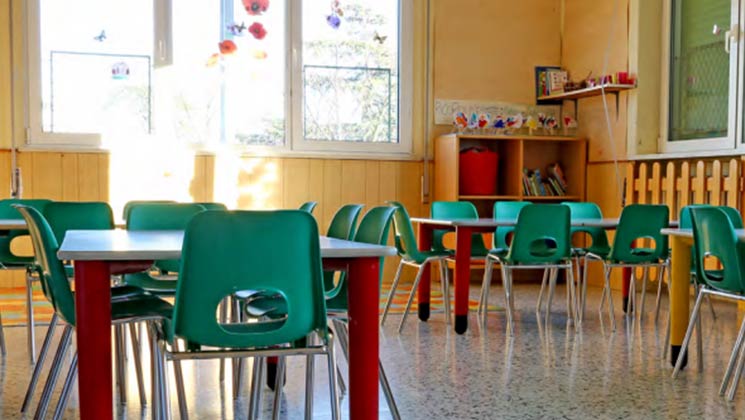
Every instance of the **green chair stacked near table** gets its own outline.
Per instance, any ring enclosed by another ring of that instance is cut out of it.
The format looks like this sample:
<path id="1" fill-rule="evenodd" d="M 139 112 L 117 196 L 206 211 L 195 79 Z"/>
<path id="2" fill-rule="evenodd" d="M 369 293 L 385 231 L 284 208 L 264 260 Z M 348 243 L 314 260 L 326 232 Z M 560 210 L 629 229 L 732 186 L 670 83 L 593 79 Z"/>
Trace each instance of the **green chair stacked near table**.
<path id="1" fill-rule="evenodd" d="M 431 218 L 444 220 L 467 219 L 479 219 L 479 215 L 476 208 L 471 202 L 463 201 L 438 201 L 432 203 L 430 211 Z M 475 233 L 472 235 L 471 248 L 472 259 L 483 260 L 489 252 L 485 244 L 481 233 Z M 447 251 L 452 254 L 456 251 L 446 248 L 443 242 L 446 231 L 442 230 L 437 230 L 433 231 L 432 246 L 433 251 Z"/>
<path id="2" fill-rule="evenodd" d="M 57 243 L 61 244 L 66 232 L 74 229 L 97 230 L 106 230 L 114 228 L 113 216 L 110 206 L 104 202 L 50 202 L 44 208 L 43 215 L 47 221 Z M 52 317 L 39 354 L 39 361 L 35 367 L 22 405 L 21 412 L 25 412 L 30 403 L 47 354 L 54 336 L 54 332 L 58 321 L 58 316 L 56 311 Z M 120 398 L 122 402 L 126 402 L 126 373 L 124 369 L 124 360 L 125 347 L 124 326 L 118 326 L 116 332 L 116 362 L 117 382 L 119 386 Z M 133 328 L 130 332 L 135 356 L 135 366 L 137 374 L 139 395 L 142 404 L 146 404 L 146 399 L 141 365 L 139 355 L 139 346 Z M 137 287 L 129 286 L 114 286 L 112 290 L 112 299 L 122 299 L 144 295 L 145 291 Z M 65 264 L 65 274 L 68 278 L 73 277 L 73 267 Z"/>
<path id="3" fill-rule="evenodd" d="M 493 218 L 496 220 L 516 220 L 521 210 L 532 203 L 529 202 L 499 201 L 494 203 L 493 210 Z M 492 249 L 491 253 L 494 254 L 501 252 L 506 252 L 509 248 L 509 242 L 510 236 L 515 232 L 515 226 L 501 226 L 496 228 L 492 240 Z M 480 299 L 478 311 L 482 318 L 486 316 L 486 312 L 488 305 L 488 295 L 491 281 L 491 277 L 484 277 L 480 295 Z M 547 271 L 544 275 L 544 282 L 545 282 Z"/>
<path id="4" fill-rule="evenodd" d="M 693 330 L 700 322 L 700 307 L 704 296 L 711 295 L 745 302 L 745 243 L 739 240 L 730 216 L 720 208 L 706 207 L 690 208 L 692 218 L 696 277 L 701 287 L 697 297 L 682 346 L 678 356 L 672 376 L 676 378 L 685 360 Z M 723 396 L 727 391 L 727 398 L 733 401 L 745 361 L 745 354 L 741 350 L 745 335 L 745 320 L 742 321 L 719 392 Z M 710 259 L 720 262 L 722 268 L 708 269 L 705 262 Z"/>
<path id="5" fill-rule="evenodd" d="M 589 237 L 590 244 L 582 247 L 573 247 L 572 251 L 575 261 L 575 265 L 577 272 L 578 296 L 578 306 L 581 308 L 579 312 L 579 321 L 582 322 L 584 317 L 584 310 L 587 291 L 587 277 L 586 272 L 580 272 L 580 268 L 587 265 L 586 257 L 588 253 L 592 253 L 596 255 L 605 256 L 610 252 L 610 246 L 605 228 L 586 226 L 572 226 L 570 232 L 573 238 L 578 234 L 583 234 Z M 572 221 L 581 219 L 588 220 L 603 220 L 602 212 L 597 204 L 589 202 L 563 202 L 562 204 L 566 205 L 570 208 L 571 218 Z"/>
<path id="6" fill-rule="evenodd" d="M 449 285 L 447 265 L 447 259 L 450 255 L 449 251 L 443 250 L 439 251 L 433 250 L 419 250 L 409 215 L 402 203 L 391 201 L 387 203 L 396 208 L 393 218 L 396 248 L 401 259 L 393 281 L 380 322 L 383 326 L 400 281 L 402 270 L 405 265 L 416 267 L 417 271 L 398 330 L 402 330 L 422 276 L 425 265 L 438 261 L 440 268 L 440 275 L 445 311 L 446 322 L 450 325 L 451 313 L 450 308 Z"/>
<path id="7" fill-rule="evenodd" d="M 33 283 L 36 279 L 33 267 L 35 257 L 16 255 L 11 248 L 11 242 L 16 238 L 28 235 L 28 229 L 0 232 L 0 268 L 10 270 L 26 270 L 26 287 L 27 331 L 27 343 L 29 355 L 32 363 L 36 361 L 33 303 Z M 30 206 L 42 211 L 51 200 L 41 199 L 2 199 L 0 203 L 0 219 L 21 219 L 20 213 L 12 206 L 19 204 Z M 6 352 L 4 336 L 2 329 L 2 322 L 0 319 L 0 350 L 4 356 Z"/>
<path id="8" fill-rule="evenodd" d="M 303 203 L 299 208 L 299 210 L 305 211 L 312 214 L 318 203 L 315 201 L 310 201 Z"/>
<path id="9" fill-rule="evenodd" d="M 75 306 L 74 297 L 63 263 L 56 257 L 59 245 L 51 228 L 42 214 L 36 209 L 26 206 L 17 206 L 19 211 L 28 225 L 35 253 L 35 259 L 41 271 L 42 289 L 60 319 L 66 323 L 34 418 L 43 418 L 48 406 L 66 354 L 71 342 L 72 329 L 75 325 Z M 172 309 L 170 304 L 152 295 L 143 294 L 135 296 L 131 295 L 121 299 L 114 297 L 111 304 L 112 324 L 115 325 L 148 321 L 170 316 Z M 77 371 L 77 354 L 74 354 L 54 416 L 55 420 L 61 418 Z"/>
<path id="10" fill-rule="evenodd" d="M 183 381 L 180 377 L 180 361 L 190 359 L 249 357 L 259 359 L 271 356 L 280 356 L 277 377 L 284 377 L 285 357 L 299 355 L 327 355 L 332 415 L 335 420 L 340 416 L 335 370 L 334 339 L 328 328 L 317 225 L 310 213 L 294 210 L 267 212 L 205 212 L 195 216 L 186 228 L 172 321 L 161 324 L 157 332 L 155 378 L 159 391 L 155 393 L 158 410 L 163 411 L 168 400 L 163 355 L 174 363 L 178 393 L 183 394 Z M 280 295 L 285 301 L 287 312 L 283 318 L 247 323 L 221 323 L 215 315 L 219 304 L 238 290 L 255 290 L 268 295 Z M 252 380 L 252 390 L 257 390 L 261 379 L 261 361 L 256 359 Z M 283 381 L 276 381 L 274 406 L 275 413 L 279 413 Z M 249 404 L 249 418 L 256 418 L 259 400 L 253 391 Z M 182 414 L 186 413 L 185 398 L 180 398 Z M 188 344 L 185 351 L 178 343 L 180 339 Z"/>
<path id="11" fill-rule="evenodd" d="M 126 202 L 123 208 L 123 219 L 125 222 L 129 219 L 129 215 L 132 209 L 137 206 L 143 204 L 164 204 L 177 203 L 173 200 L 132 200 L 127 202 Z"/>
<path id="12" fill-rule="evenodd" d="M 514 336 L 514 306 L 512 272 L 517 269 L 539 269 L 550 270 L 549 289 L 547 302 L 546 323 L 550 314 L 553 295 L 559 269 L 566 269 L 569 277 L 568 293 L 570 294 L 570 307 L 575 301 L 575 296 L 571 255 L 570 220 L 570 211 L 568 207 L 560 204 L 531 204 L 525 206 L 520 210 L 514 230 L 514 236 L 508 250 L 497 248 L 489 252 L 484 278 L 484 288 L 490 284 L 494 263 L 500 263 L 507 310 L 507 321 L 509 334 Z M 568 313 L 573 313 L 576 325 L 577 319 L 575 309 L 568 307 Z M 484 310 L 482 319 L 486 320 Z"/>
<path id="13" fill-rule="evenodd" d="M 126 222 L 128 230 L 136 231 L 169 230 L 183 230 L 195 215 L 206 210 L 203 205 L 191 203 L 139 203 L 130 208 Z M 174 295 L 176 288 L 176 280 L 173 275 L 179 271 L 180 262 L 176 260 L 164 260 L 155 262 L 151 271 L 124 275 L 123 280 L 125 284 L 139 287 L 151 293 L 165 296 Z M 152 271 L 156 271 L 159 273 L 154 275 Z"/>
<path id="14" fill-rule="evenodd" d="M 662 275 L 668 264 L 669 249 L 667 236 L 661 234 L 661 229 L 668 227 L 669 219 L 669 210 L 667 206 L 661 205 L 632 204 L 624 207 L 620 217 L 613 243 L 607 254 L 597 254 L 593 252 L 588 252 L 585 257 L 584 279 L 587 277 L 587 266 L 589 261 L 602 261 L 604 270 L 604 286 L 600 309 L 601 313 L 606 296 L 609 304 L 609 313 L 612 329 L 616 327 L 610 283 L 610 277 L 612 268 L 637 267 L 642 267 L 644 271 L 641 299 L 641 306 L 638 311 L 640 315 L 640 321 L 643 312 L 646 293 L 646 282 L 649 268 L 654 267 L 658 269 L 658 281 L 662 281 Z M 636 302 L 635 281 L 632 280 L 630 290 L 631 305 L 636 310 Z M 652 240 L 654 247 L 634 246 L 637 240 Z"/>

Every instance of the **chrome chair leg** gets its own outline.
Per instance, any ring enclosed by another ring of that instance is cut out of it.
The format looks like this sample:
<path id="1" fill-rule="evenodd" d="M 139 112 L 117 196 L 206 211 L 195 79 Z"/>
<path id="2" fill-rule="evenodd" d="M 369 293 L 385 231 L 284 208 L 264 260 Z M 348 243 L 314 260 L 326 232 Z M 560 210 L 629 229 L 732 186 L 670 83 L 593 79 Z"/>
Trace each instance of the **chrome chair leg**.
<path id="1" fill-rule="evenodd" d="M 577 294 L 575 289 L 574 276 L 574 272 L 572 266 L 567 270 L 568 280 L 568 289 L 567 293 L 570 299 L 570 305 L 567 307 L 568 315 L 570 310 L 571 312 L 572 319 L 576 328 L 579 323 L 578 311 Z"/>
<path id="2" fill-rule="evenodd" d="M 7 354 L 6 344 L 4 332 L 2 324 L 2 320 L 1 311 L 0 314 L 0 354 L 2 354 L 2 356 L 6 356 Z"/>
<path id="3" fill-rule="evenodd" d="M 53 416 L 53 420 L 61 420 L 68 403 L 70 394 L 72 388 L 72 384 L 77 374 L 78 353 L 76 351 L 71 362 L 63 387 L 62 392 L 60 396 Z"/>
<path id="4" fill-rule="evenodd" d="M 400 280 L 404 264 L 403 259 L 399 264 L 388 296 L 380 322 L 380 327 L 384 326 L 385 321 L 397 288 Z"/>
<path id="5" fill-rule="evenodd" d="M 417 292 L 418 287 L 421 279 L 426 262 L 419 266 L 407 303 L 398 328 L 398 332 L 400 333 L 404 327 L 407 316 L 414 298 Z"/>
<path id="6" fill-rule="evenodd" d="M 50 402 L 55 385 L 62 367 L 63 360 L 71 343 L 72 327 L 68 325 L 66 325 L 59 343 L 57 351 L 53 360 L 52 365 L 45 384 L 34 418 L 37 419 L 43 419 L 45 416 Z"/>
<path id="7" fill-rule="evenodd" d="M 708 293 L 706 296 L 707 303 L 712 317 L 715 321 L 717 318 L 716 313 L 713 305 L 712 298 Z"/>
<path id="8" fill-rule="evenodd" d="M 649 267 L 644 267 L 643 272 L 642 286 L 640 292 L 641 301 L 640 305 L 639 314 L 639 322 L 641 322 L 643 318 L 646 296 L 646 287 L 649 276 Z"/>
<path id="9" fill-rule="evenodd" d="M 661 304 L 662 288 L 663 284 L 664 274 L 668 269 L 667 264 L 660 266 L 658 273 L 657 280 L 658 284 L 656 301 L 655 306 L 655 320 L 654 318 L 655 327 L 658 323 L 659 317 L 659 313 Z"/>
<path id="10" fill-rule="evenodd" d="M 440 259 L 439 261 L 442 290 L 444 307 L 445 313 L 446 325 L 452 325 L 451 318 L 452 314 L 451 310 L 450 293 L 450 285 L 447 261 L 446 259 Z"/>
<path id="11" fill-rule="evenodd" d="M 43 369 L 43 367 L 48 351 L 51 346 L 57 324 L 59 319 L 55 311 L 52 317 L 40 351 L 37 363 L 35 365 L 24 399 L 21 409 L 21 413 L 25 413 L 32 399 L 40 376 Z"/>
<path id="12" fill-rule="evenodd" d="M 172 360 L 173 365 L 176 387 L 177 397 L 179 408 L 179 412 L 181 420 L 188 420 L 189 417 L 188 412 L 187 400 L 186 399 L 184 383 L 181 361 L 177 360 Z M 178 340 L 174 340 L 174 349 L 178 351 L 179 347 Z"/>
<path id="13" fill-rule="evenodd" d="M 742 349 L 740 349 L 737 363 L 731 385 L 727 393 L 727 401 L 732 401 L 733 400 L 742 375 L 743 367 L 745 364 L 745 351 Z"/>
<path id="14" fill-rule="evenodd" d="M 611 327 L 612 331 L 616 331 L 616 323 L 614 313 L 614 309 L 612 297 L 610 284 L 610 280 L 611 268 L 609 267 L 604 267 L 605 273 L 605 284 L 604 291 L 607 291 L 607 296 L 609 308 L 609 315 L 611 319 Z"/>
<path id="15" fill-rule="evenodd" d="M 119 402 L 121 404 L 125 404 L 127 400 L 127 395 L 126 364 L 124 360 L 124 356 L 126 352 L 125 338 L 122 331 L 124 326 L 120 325 L 114 325 L 115 339 L 115 360 L 116 382 L 118 388 Z"/>
<path id="16" fill-rule="evenodd" d="M 671 315 L 668 311 L 668 317 L 665 338 L 665 342 L 663 348 L 663 352 L 662 359 L 665 360 L 667 359 L 667 355 L 669 350 L 670 339 L 671 329 Z"/>
<path id="17" fill-rule="evenodd" d="M 582 275 L 581 280 L 582 284 L 581 297 L 581 307 L 579 311 L 580 323 L 583 322 L 586 308 L 588 275 L 588 261 L 586 257 L 584 260 L 584 264 L 582 268 Z"/>
<path id="18" fill-rule="evenodd" d="M 555 288 L 558 275 L 558 269 L 552 267 L 549 279 L 549 286 L 547 302 L 547 308 L 545 318 L 546 327 L 548 324 L 550 319 L 551 309 L 553 298 L 555 292 Z"/>
<path id="19" fill-rule="evenodd" d="M 332 420 L 339 420 L 341 417 L 341 411 L 339 397 L 337 390 L 337 383 L 336 379 L 337 377 L 334 373 L 334 369 L 337 364 L 336 360 L 334 344 L 335 339 L 333 335 L 329 335 L 327 345 L 327 361 L 329 377 L 330 400 L 332 411 Z"/>
<path id="20" fill-rule="evenodd" d="M 314 367 L 315 355 L 306 355 L 306 373 L 305 396 L 305 420 L 311 420 L 313 416 L 313 406 L 314 384 Z"/>
<path id="21" fill-rule="evenodd" d="M 250 395 L 249 406 L 249 420 L 258 419 L 260 406 L 261 392 L 261 388 L 263 381 L 264 358 L 260 357 L 255 357 L 253 360 L 253 364 Z"/>
<path id="22" fill-rule="evenodd" d="M 507 330 L 509 335 L 512 336 L 513 334 L 513 319 L 512 308 L 510 304 L 510 294 L 511 270 L 505 265 L 501 263 L 502 284 L 505 296 L 505 302 L 507 317 Z"/>
<path id="23" fill-rule="evenodd" d="M 275 385 L 275 393 L 273 407 L 272 420 L 278 420 L 279 418 L 281 403 L 283 384 L 283 380 L 280 379 L 284 377 L 285 372 L 286 358 L 282 356 L 280 356 L 277 365 L 277 378 Z M 330 372 L 330 376 L 335 377 L 334 366 L 329 366 Z"/>
<path id="24" fill-rule="evenodd" d="M 544 269 L 543 274 L 541 286 L 541 288 L 539 292 L 537 305 L 536 308 L 536 313 L 540 313 L 542 305 L 543 296 L 547 282 L 548 277 L 549 269 Z"/>
<path id="25" fill-rule="evenodd" d="M 401 418 L 398 408 L 383 366 L 381 361 L 379 359 L 379 380 L 388 406 L 391 413 L 391 417 L 395 420 L 400 420 Z"/>
<path id="26" fill-rule="evenodd" d="M 157 335 L 155 322 L 148 322 L 148 331 L 150 340 L 151 352 L 151 378 L 152 380 L 151 401 L 152 419 L 170 419 L 170 401 L 168 395 L 168 385 L 164 355 L 159 341 Z"/>
<path id="27" fill-rule="evenodd" d="M 30 270 L 26 270 L 26 298 L 27 320 L 27 342 L 30 359 L 32 364 L 36 362 L 35 339 L 35 328 L 33 302 L 33 277 Z"/>
<path id="28" fill-rule="evenodd" d="M 486 324 L 488 309 L 488 300 L 490 289 L 491 282 L 493 274 L 493 268 L 494 262 L 488 256 L 485 260 L 485 270 L 482 285 L 481 293 L 481 297 L 479 305 L 479 313 L 481 317 L 482 324 Z"/>
<path id="29" fill-rule="evenodd" d="M 680 370 L 687 351 L 690 340 L 694 329 L 696 325 L 696 321 L 699 315 L 700 304 L 703 297 L 703 293 L 699 293 L 697 297 L 689 323 L 686 334 L 683 341 L 681 349 L 679 353 L 672 376 L 673 380 L 677 377 Z"/>
<path id="30" fill-rule="evenodd" d="M 227 323 L 228 298 L 224 298 L 220 304 L 219 315 L 219 319 L 221 323 Z M 219 358 L 219 380 L 221 384 L 224 382 L 225 376 L 225 370 L 226 358 Z"/>
<path id="31" fill-rule="evenodd" d="M 745 319 L 743 319 L 738 334 L 737 338 L 732 350 L 726 371 L 719 389 L 719 395 L 724 396 L 731 377 L 731 375 L 741 349 L 745 335 Z"/>
<path id="32" fill-rule="evenodd" d="M 129 330 L 133 353 L 134 363 L 136 373 L 139 396 L 141 405 L 143 406 L 147 405 L 147 400 L 143 375 L 141 349 L 139 339 L 137 333 L 137 324 L 128 324 L 125 328 Z"/>

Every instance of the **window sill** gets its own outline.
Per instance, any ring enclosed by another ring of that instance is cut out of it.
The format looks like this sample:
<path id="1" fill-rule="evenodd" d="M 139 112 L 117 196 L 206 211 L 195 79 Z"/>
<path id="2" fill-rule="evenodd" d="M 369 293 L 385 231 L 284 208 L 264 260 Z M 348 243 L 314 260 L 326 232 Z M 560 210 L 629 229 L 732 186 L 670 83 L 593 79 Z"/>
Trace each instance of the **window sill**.
<path id="1" fill-rule="evenodd" d="M 353 160 L 409 161 L 422 161 L 423 157 L 419 154 L 409 153 L 384 153 L 340 151 L 293 151 L 285 149 L 279 150 L 242 148 L 238 147 L 221 149 L 192 148 L 191 151 L 197 156 L 215 156 L 226 153 L 231 153 L 241 157 L 292 158 Z M 27 144 L 17 148 L 21 152 L 92 153 L 101 153 L 108 154 L 117 152 L 111 148 L 75 145 L 57 145 Z"/>

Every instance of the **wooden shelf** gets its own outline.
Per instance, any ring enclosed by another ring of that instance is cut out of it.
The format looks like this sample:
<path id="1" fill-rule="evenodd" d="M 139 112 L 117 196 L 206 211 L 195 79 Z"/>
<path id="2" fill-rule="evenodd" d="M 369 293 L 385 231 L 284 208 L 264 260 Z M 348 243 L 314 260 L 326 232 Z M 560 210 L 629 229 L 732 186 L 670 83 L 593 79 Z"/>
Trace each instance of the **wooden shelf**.
<path id="1" fill-rule="evenodd" d="M 626 84 L 607 84 L 602 86 L 597 86 L 566 92 L 537 97 L 537 101 L 574 100 L 601 95 L 603 90 L 607 93 L 617 93 L 623 91 L 634 89 L 637 86 Z"/>
<path id="2" fill-rule="evenodd" d="M 520 200 L 523 198 L 518 195 L 460 195 L 459 198 L 461 200 L 506 200 L 504 201 Z"/>
<path id="3" fill-rule="evenodd" d="M 525 195 L 521 198 L 527 201 L 580 201 L 581 197 L 576 195 L 554 196 L 533 196 Z"/>
<path id="4" fill-rule="evenodd" d="M 522 135 L 518 134 L 506 135 L 489 134 L 479 133 L 458 133 L 456 134 L 447 134 L 447 136 L 456 136 L 461 139 L 488 140 L 513 140 L 536 141 L 583 141 L 583 139 L 577 137 L 558 135 L 532 135 L 526 134 Z"/>

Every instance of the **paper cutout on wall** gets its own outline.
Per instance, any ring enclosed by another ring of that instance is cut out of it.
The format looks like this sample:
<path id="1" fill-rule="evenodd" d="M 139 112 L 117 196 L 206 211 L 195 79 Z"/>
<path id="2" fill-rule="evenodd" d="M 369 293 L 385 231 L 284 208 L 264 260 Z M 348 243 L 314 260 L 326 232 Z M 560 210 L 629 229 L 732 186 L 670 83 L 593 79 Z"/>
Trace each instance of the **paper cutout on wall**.
<path id="1" fill-rule="evenodd" d="M 126 80 L 130 74 L 130 70 L 128 65 L 124 62 L 117 62 L 112 65 L 111 71 L 112 75 L 112 79 L 117 80 Z"/>
<path id="2" fill-rule="evenodd" d="M 232 24 L 227 26 L 227 30 L 234 36 L 245 36 L 244 32 L 247 28 L 244 22 L 241 22 L 241 24 L 234 23 Z"/>
<path id="3" fill-rule="evenodd" d="M 100 42 L 102 42 L 106 40 L 107 38 L 105 30 L 101 30 L 100 34 L 93 37 L 94 40 Z"/>
<path id="4" fill-rule="evenodd" d="M 269 0 L 242 0 L 243 4 L 248 14 L 253 16 L 257 16 L 262 14 L 268 10 L 269 4 Z"/>

